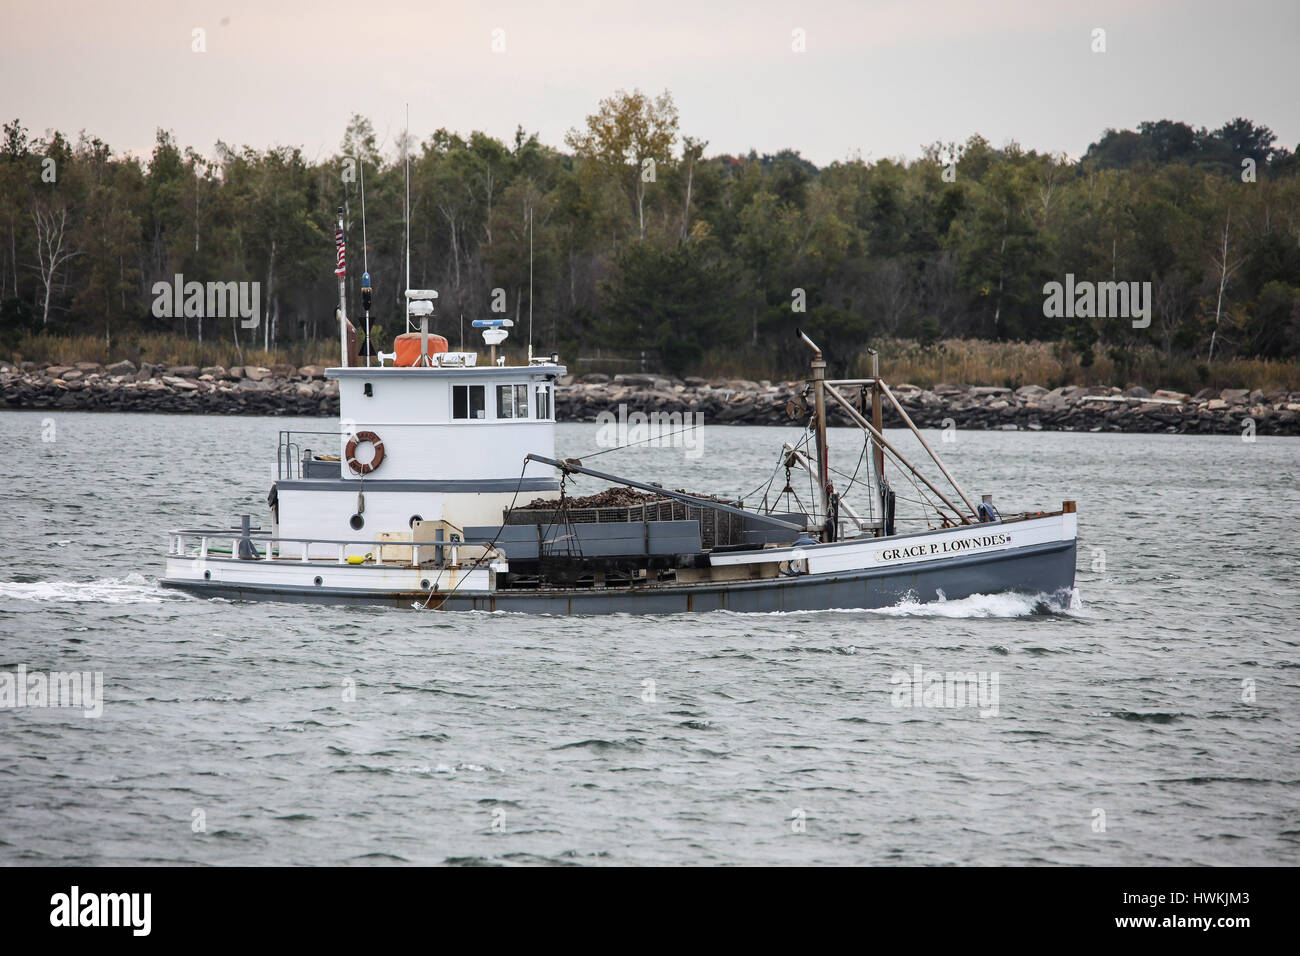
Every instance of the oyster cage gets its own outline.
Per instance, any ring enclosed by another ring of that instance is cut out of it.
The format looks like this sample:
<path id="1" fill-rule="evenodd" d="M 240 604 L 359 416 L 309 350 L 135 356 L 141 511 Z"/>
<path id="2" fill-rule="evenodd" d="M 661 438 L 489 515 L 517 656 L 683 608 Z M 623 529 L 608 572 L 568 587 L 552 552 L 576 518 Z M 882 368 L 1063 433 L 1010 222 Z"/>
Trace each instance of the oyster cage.
<path id="1" fill-rule="evenodd" d="M 671 499 L 621 507 L 572 507 L 565 509 L 569 522 L 576 524 L 693 520 L 699 523 L 702 546 L 706 549 L 737 544 L 743 541 L 744 521 L 740 516 Z M 558 508 L 528 508 L 511 510 L 504 515 L 504 523 L 508 525 L 546 524 L 564 520 Z"/>

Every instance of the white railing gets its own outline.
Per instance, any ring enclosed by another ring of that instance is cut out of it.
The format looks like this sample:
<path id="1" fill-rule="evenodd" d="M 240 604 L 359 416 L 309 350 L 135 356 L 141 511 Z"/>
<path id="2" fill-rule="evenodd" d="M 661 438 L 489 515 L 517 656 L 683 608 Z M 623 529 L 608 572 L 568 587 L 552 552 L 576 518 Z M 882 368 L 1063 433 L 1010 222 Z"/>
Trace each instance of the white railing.
<path id="1" fill-rule="evenodd" d="M 377 553 L 382 557 L 383 549 L 411 549 L 411 562 L 405 566 L 422 567 L 421 554 L 433 553 L 433 567 L 453 567 L 457 565 L 459 549 L 465 547 L 487 547 L 492 543 L 490 539 L 447 541 L 363 541 L 345 539 L 282 537 L 263 532 L 252 532 L 246 539 L 241 530 L 200 530 L 182 529 L 169 532 L 171 543 L 168 554 L 172 557 L 193 557 L 204 560 L 215 552 L 225 555 L 220 545 L 229 542 L 229 557 L 238 559 L 240 542 L 247 539 L 257 557 L 242 560 L 279 561 L 295 560 L 304 564 L 313 561 L 332 561 L 340 565 L 348 565 L 348 557 Z M 319 545 L 337 547 L 337 557 L 311 557 L 312 548 Z M 400 563 L 376 560 L 372 566 Z M 297 553 L 296 559 L 289 556 L 289 552 Z M 285 544 L 298 546 L 287 550 Z"/>

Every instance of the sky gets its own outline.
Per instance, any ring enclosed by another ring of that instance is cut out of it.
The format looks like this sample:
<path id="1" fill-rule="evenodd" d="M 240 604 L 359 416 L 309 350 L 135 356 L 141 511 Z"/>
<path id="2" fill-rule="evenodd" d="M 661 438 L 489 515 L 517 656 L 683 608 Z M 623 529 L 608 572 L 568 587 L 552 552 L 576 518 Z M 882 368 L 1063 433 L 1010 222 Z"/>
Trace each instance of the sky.
<path id="1" fill-rule="evenodd" d="M 844 2 L 748 0 L 575 0 L 469 3 L 337 0 L 0 0 L 0 119 L 18 118 L 32 133 L 87 131 L 121 152 L 148 155 L 159 127 L 172 130 L 180 144 L 212 156 L 214 145 L 301 146 L 311 160 L 335 154 L 353 112 L 371 118 L 384 151 L 392 151 L 409 103 L 411 132 L 421 140 L 440 127 L 466 134 L 478 129 L 509 142 L 520 125 L 555 147 L 615 90 L 671 91 L 680 113 L 680 133 L 708 140 L 707 155 L 796 150 L 819 165 L 853 158 L 918 157 L 925 143 L 963 141 L 977 132 L 998 147 L 1015 140 L 1028 149 L 1079 157 L 1106 128 L 1133 128 L 1142 120 L 1167 118 L 1213 129 L 1238 115 L 1270 127 L 1288 149 L 1300 145 L 1300 0 L 1098 0 L 1089 3 L 1054 0 L 863 0 Z M 1097 29 L 1104 30 L 1105 52 L 1094 52 Z"/>

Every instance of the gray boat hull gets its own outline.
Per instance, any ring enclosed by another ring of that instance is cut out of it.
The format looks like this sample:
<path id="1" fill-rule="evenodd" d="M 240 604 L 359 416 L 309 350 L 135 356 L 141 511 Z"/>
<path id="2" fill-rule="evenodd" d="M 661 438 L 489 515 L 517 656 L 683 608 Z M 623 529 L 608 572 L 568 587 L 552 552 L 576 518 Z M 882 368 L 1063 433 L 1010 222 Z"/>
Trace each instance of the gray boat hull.
<path id="1" fill-rule="evenodd" d="M 976 594 L 1015 593 L 1038 596 L 1059 607 L 1067 606 L 1075 581 L 1076 545 L 1074 538 L 986 554 L 965 555 L 913 565 L 802 575 L 750 581 L 650 585 L 616 588 L 566 588 L 480 592 L 374 591 L 252 585 L 218 581 L 164 579 L 162 585 L 203 597 L 372 606 L 380 605 L 462 611 L 471 610 L 563 615 L 700 613 L 719 610 L 760 613 L 838 609 L 873 609 L 893 606 L 905 600 L 923 603 L 964 598 Z"/>

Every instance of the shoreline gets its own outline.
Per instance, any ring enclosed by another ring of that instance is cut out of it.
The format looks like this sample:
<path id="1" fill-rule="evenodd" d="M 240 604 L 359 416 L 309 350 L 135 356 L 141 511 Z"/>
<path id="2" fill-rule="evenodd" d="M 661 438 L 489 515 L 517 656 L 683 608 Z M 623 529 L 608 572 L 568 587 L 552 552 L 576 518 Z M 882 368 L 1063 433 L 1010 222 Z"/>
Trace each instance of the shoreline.
<path id="1" fill-rule="evenodd" d="M 1258 435 L 1300 435 L 1300 392 L 1203 389 L 1194 395 L 1159 389 L 1068 386 L 1051 390 L 1035 385 L 1012 388 L 939 384 L 928 390 L 903 383 L 891 388 L 918 427 L 992 430 L 1067 431 L 1241 435 L 1248 432 L 1250 418 Z M 0 407 L 13 410 L 99 411 L 329 417 L 338 415 L 338 383 L 325 380 L 323 366 L 167 367 L 123 361 L 103 367 L 97 363 L 16 367 L 0 362 Z M 601 412 L 686 413 L 701 413 L 704 424 L 789 425 L 786 403 L 803 389 L 803 383 L 623 375 L 561 376 L 555 391 L 556 419 L 561 422 L 594 422 Z M 827 414 L 832 425 L 852 425 L 840 407 L 832 405 Z M 887 428 L 902 425 L 902 420 L 886 401 L 883 421 Z"/>

